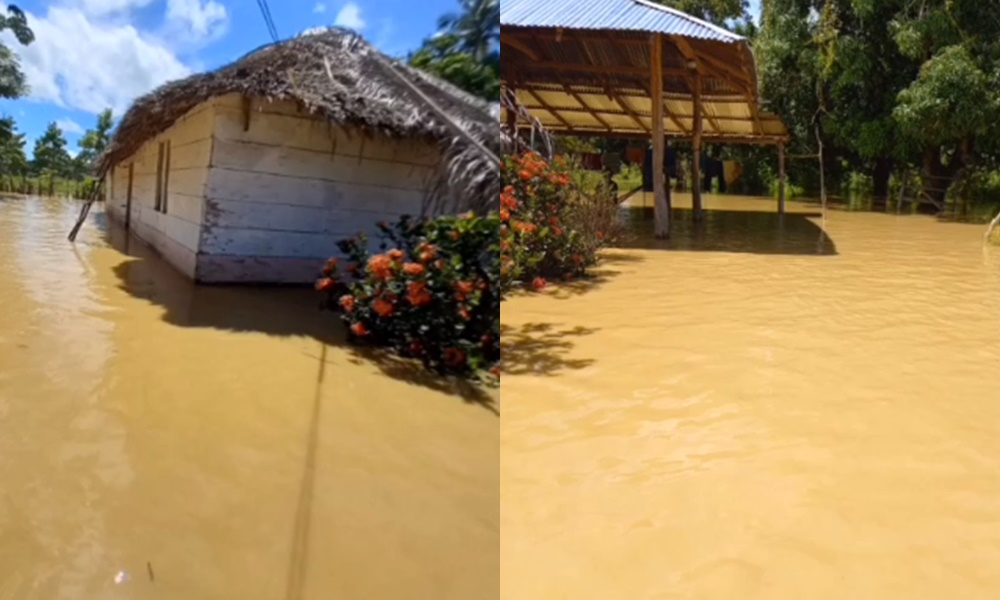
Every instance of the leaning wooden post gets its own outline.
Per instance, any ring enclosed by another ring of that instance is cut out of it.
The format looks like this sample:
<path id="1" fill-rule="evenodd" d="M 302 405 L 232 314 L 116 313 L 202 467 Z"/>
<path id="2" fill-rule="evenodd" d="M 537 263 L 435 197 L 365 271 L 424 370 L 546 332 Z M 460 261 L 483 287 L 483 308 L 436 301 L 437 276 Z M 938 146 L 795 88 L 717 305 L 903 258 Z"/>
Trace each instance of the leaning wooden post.
<path id="1" fill-rule="evenodd" d="M 778 208 L 779 214 L 785 214 L 786 190 L 786 177 L 785 154 L 785 147 L 784 142 L 778 142 L 779 177 Z"/>
<path id="2" fill-rule="evenodd" d="M 511 152 L 516 154 L 517 148 L 517 144 L 516 140 L 517 136 L 517 112 L 511 109 L 512 106 L 516 106 L 516 92 L 515 88 L 508 86 L 507 89 L 507 93 L 512 101 L 507 109 L 507 125 L 512 144 Z"/>
<path id="3" fill-rule="evenodd" d="M 662 53 L 663 42 L 662 35 L 657 33 L 651 36 L 651 80 L 653 167 L 652 171 L 654 192 L 654 230 L 657 238 L 668 238 L 670 233 L 670 220 L 669 207 L 666 196 L 665 165 L 665 148 Z"/>
<path id="4" fill-rule="evenodd" d="M 701 95 L 702 89 L 702 81 L 700 72 L 695 71 L 693 78 L 693 102 L 694 106 L 693 139 L 692 147 L 694 156 L 693 167 L 693 179 L 692 194 L 694 217 L 694 221 L 701 221 L 703 217 L 701 167 L 700 163 L 701 159 L 703 126 L 703 111 Z"/>

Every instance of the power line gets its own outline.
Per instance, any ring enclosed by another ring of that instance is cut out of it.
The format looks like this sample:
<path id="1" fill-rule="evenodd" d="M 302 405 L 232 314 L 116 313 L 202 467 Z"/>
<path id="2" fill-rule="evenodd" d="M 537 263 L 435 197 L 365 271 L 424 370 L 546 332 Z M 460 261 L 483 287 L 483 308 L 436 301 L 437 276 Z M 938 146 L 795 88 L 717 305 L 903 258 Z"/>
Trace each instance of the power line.
<path id="1" fill-rule="evenodd" d="M 267 0 L 257 0 L 257 3 L 260 9 L 270 36 L 275 43 L 279 42 L 279 37 Z"/>

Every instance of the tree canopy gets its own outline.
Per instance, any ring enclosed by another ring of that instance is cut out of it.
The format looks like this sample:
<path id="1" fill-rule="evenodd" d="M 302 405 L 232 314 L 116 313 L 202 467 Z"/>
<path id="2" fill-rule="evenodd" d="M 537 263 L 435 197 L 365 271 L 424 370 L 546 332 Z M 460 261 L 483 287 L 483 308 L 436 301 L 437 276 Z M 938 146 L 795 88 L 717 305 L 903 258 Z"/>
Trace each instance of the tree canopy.
<path id="1" fill-rule="evenodd" d="M 919 165 L 927 194 L 938 201 L 964 170 L 995 157 L 1000 126 L 1000 17 L 1000 4 L 975 0 L 764 0 L 761 30 L 755 41 L 764 99 L 784 119 L 801 151 L 815 147 L 815 132 L 832 149 L 831 164 L 869 172 L 873 178 L 876 197 L 885 195 L 892 171 L 898 166 Z"/>
<path id="2" fill-rule="evenodd" d="M 6 45 L 0 42 L 0 98 L 14 99 L 23 96 L 28 92 L 28 85 L 17 55 Z M 26 16 L 17 6 L 11 5 L 6 10 L 6 14 L 0 14 L 0 32 L 10 31 L 21 45 L 29 45 L 35 40 L 34 34 L 28 25 Z"/>
<path id="3" fill-rule="evenodd" d="M 50 123 L 44 134 L 37 140 L 34 149 L 34 157 L 32 163 L 32 169 L 36 175 L 49 175 L 64 176 L 70 172 L 72 159 L 66 148 L 68 144 L 60 127 L 55 123 Z"/>

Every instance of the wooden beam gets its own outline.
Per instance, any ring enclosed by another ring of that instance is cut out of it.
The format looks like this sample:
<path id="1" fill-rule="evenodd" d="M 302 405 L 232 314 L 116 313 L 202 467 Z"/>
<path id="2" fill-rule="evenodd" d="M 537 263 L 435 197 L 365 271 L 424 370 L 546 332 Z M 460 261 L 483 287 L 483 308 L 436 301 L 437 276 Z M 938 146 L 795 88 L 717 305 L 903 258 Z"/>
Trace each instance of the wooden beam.
<path id="1" fill-rule="evenodd" d="M 568 85 L 564 84 L 564 88 L 566 92 L 570 96 L 583 107 L 581 111 L 590 115 L 610 132 L 613 131 L 613 127 L 606 121 L 593 109 L 586 103 L 582 97 L 571 89 Z M 577 112 L 577 109 L 560 109 L 563 110 L 568 110 L 573 112 Z"/>
<path id="2" fill-rule="evenodd" d="M 532 89 L 526 89 L 525 91 L 536 100 L 542 109 L 547 111 L 554 116 L 554 118 L 570 131 L 573 131 L 574 127 L 561 115 L 554 108 L 549 105 Z"/>
<path id="3" fill-rule="evenodd" d="M 538 91 L 561 91 L 566 84 L 577 93 L 584 94 L 601 94 L 605 95 L 609 85 L 602 82 L 600 85 L 570 84 L 563 82 L 532 82 L 527 80 L 521 83 L 523 89 L 529 87 Z M 747 102 L 745 94 L 739 93 L 735 93 L 722 96 L 712 95 L 705 95 L 709 102 L 716 104 L 736 104 L 743 105 Z M 637 81 L 635 86 L 618 88 L 617 93 L 623 97 L 644 98 L 649 98 L 649 86 L 645 84 L 639 85 Z M 688 96 L 683 94 L 664 92 L 664 99 L 669 100 L 686 100 Z M 502 83 L 506 85 L 509 80 L 503 78 Z"/>
<path id="4" fill-rule="evenodd" d="M 778 214 L 785 214 L 786 194 L 786 176 L 785 153 L 785 146 L 784 142 L 779 142 L 778 147 L 779 177 L 778 210 Z"/>
<path id="5" fill-rule="evenodd" d="M 662 56 L 663 39 L 661 34 L 652 34 L 650 38 L 651 50 L 650 72 L 651 81 L 653 124 L 652 140 L 653 150 L 654 216 L 655 237 L 663 239 L 669 237 L 670 227 L 670 208 L 666 195 L 666 183 L 664 169 L 666 159 L 663 114 L 664 110 Z"/>
<path id="6" fill-rule="evenodd" d="M 701 96 L 702 88 L 701 73 L 695 72 L 693 76 L 693 110 L 694 116 L 692 178 L 692 192 L 694 219 L 697 223 L 703 220 L 702 190 L 701 181 L 701 160 L 703 125 L 702 115 L 703 109 Z"/>
<path id="7" fill-rule="evenodd" d="M 583 64 L 565 63 L 557 61 L 537 61 L 520 65 L 522 70 L 529 73 L 537 69 L 556 71 L 564 71 L 591 74 L 622 75 L 649 76 L 649 71 L 644 67 L 630 67 L 613 65 L 593 64 Z M 683 69 L 671 68 L 663 68 L 662 75 L 674 77 L 683 77 L 686 73 Z"/>
<path id="8" fill-rule="evenodd" d="M 651 130 L 644 124 L 636 113 L 624 98 L 618 96 L 609 90 L 608 91 L 608 97 L 618 104 L 629 117 L 638 124 L 641 129 L 651 133 Z M 661 124 L 661 130 L 662 128 L 662 122 Z"/>
<path id="9" fill-rule="evenodd" d="M 523 54 L 528 58 L 534 61 L 539 61 L 541 59 L 537 52 L 536 52 L 525 43 L 515 37 L 501 33 L 501 46 L 506 46 Z"/>
<path id="10" fill-rule="evenodd" d="M 573 98 L 579 103 L 584 104 L 584 108 L 580 108 L 568 106 L 561 106 L 553 107 L 553 109 L 565 113 L 580 113 L 589 114 L 600 119 L 601 115 L 608 116 L 629 116 L 625 111 L 610 109 L 600 109 L 600 112 L 595 114 L 590 106 L 585 104 L 582 98 L 574 93 L 568 93 L 567 95 Z M 747 123 L 752 123 L 752 119 L 745 117 L 717 116 L 708 116 L 707 109 L 703 111 L 703 118 L 709 121 Z M 695 115 L 687 114 L 673 114 L 678 119 L 693 119 Z M 524 104 L 525 108 L 529 108 L 544 109 L 545 107 L 532 104 Z M 690 131 L 686 128 L 681 128 L 681 133 L 690 135 Z M 607 127 L 602 121 L 601 126 Z M 725 135 L 725 133 L 720 131 L 720 135 Z M 668 119 L 671 115 L 666 112 Z"/>
<path id="11" fill-rule="evenodd" d="M 506 112 L 508 128 L 512 136 L 516 138 L 517 134 L 517 112 L 513 110 L 507 109 Z M 515 101 L 511 104 L 516 104 L 516 89 L 509 85 L 506 88 L 506 92 L 511 99 Z"/>

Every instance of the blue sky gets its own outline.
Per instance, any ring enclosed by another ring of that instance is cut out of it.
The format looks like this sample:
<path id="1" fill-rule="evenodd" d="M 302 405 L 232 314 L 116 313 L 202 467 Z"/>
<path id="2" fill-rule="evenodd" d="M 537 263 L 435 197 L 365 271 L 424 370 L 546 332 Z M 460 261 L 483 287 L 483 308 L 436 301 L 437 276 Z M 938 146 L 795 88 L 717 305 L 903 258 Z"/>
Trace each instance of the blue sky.
<path id="1" fill-rule="evenodd" d="M 29 97 L 13 101 L 0 101 L 0 112 L 14 117 L 27 136 L 29 156 L 35 140 L 53 120 L 61 125 L 73 151 L 83 131 L 93 126 L 102 107 L 112 107 L 119 116 L 134 98 L 168 81 L 196 72 L 221 66 L 270 41 L 256 0 L 20 0 L 15 3 L 25 11 L 38 40 L 29 47 L 19 47 L 6 33 L 3 40 L 18 54 L 32 89 Z M 439 15 L 458 9 L 455 0 L 268 0 L 279 35 L 288 38 L 309 28 L 338 24 L 359 30 L 367 39 L 391 55 L 403 55 L 418 46 L 424 38 L 434 33 Z"/>

